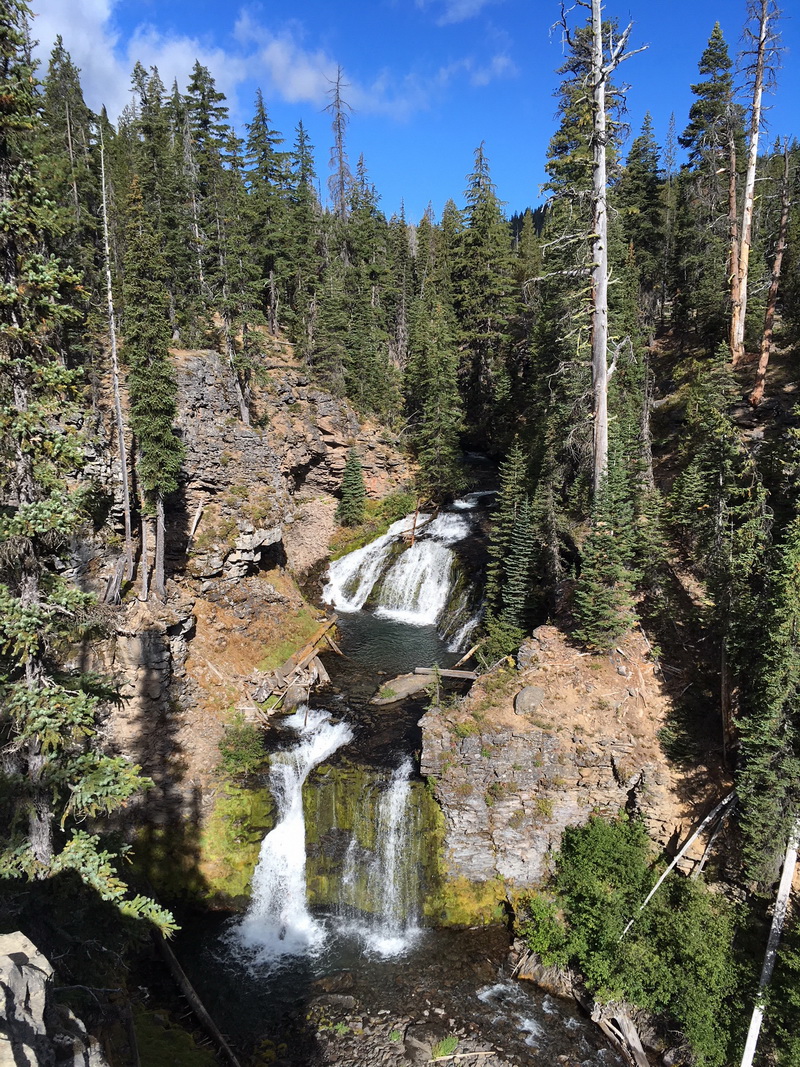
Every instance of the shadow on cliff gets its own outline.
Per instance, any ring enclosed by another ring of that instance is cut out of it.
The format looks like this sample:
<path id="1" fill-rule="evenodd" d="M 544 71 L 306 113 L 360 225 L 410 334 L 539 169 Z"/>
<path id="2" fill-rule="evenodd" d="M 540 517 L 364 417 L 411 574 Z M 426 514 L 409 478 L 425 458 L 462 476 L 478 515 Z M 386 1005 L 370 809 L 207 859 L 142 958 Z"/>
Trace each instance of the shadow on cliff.
<path id="1" fill-rule="evenodd" d="M 728 775 L 724 749 L 720 697 L 720 653 L 718 643 L 710 632 L 702 608 L 695 602 L 675 575 L 670 572 L 657 596 L 649 595 L 639 608 L 642 624 L 650 639 L 658 644 L 662 686 L 671 703 L 671 710 L 658 736 L 666 758 L 681 767 L 683 772 L 679 788 L 680 799 L 696 803 L 698 798 L 707 793 L 709 780 L 718 781 Z"/>
<path id="2" fill-rule="evenodd" d="M 154 667 L 159 655 L 148 646 L 157 642 L 167 644 L 167 635 L 155 630 L 146 630 L 141 633 L 144 654 L 137 678 L 135 733 L 126 747 L 153 784 L 146 794 L 139 814 L 143 817 L 136 835 L 134 860 L 137 868 L 160 901 L 171 907 L 203 899 L 209 891 L 200 869 L 201 790 L 199 784 L 186 780 L 187 762 L 179 736 L 180 725 L 179 710 L 170 698 L 163 673 Z"/>

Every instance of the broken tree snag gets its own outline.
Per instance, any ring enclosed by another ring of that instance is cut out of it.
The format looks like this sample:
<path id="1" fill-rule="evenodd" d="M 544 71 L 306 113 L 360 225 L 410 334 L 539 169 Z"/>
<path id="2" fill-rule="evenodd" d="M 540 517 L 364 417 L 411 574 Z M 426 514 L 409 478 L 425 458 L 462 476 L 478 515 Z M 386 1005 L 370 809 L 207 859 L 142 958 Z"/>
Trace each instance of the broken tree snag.
<path id="1" fill-rule="evenodd" d="M 593 467 L 593 497 L 597 498 L 606 475 L 608 460 L 608 289 L 609 279 L 608 252 L 607 169 L 606 151 L 608 139 L 608 129 L 606 95 L 610 77 L 621 63 L 644 49 L 626 50 L 632 23 L 617 37 L 608 31 L 604 43 L 601 0 L 577 0 L 576 6 L 588 9 L 591 32 L 591 55 L 588 90 L 591 94 L 593 125 L 591 140 L 593 169 L 592 190 L 593 215 L 591 232 L 592 250 L 592 325 Z M 561 21 L 568 44 L 574 49 L 575 43 L 567 24 L 567 11 L 562 1 Z"/>
<path id="2" fill-rule="evenodd" d="M 747 74 L 752 77 L 752 99 L 748 148 L 748 163 L 745 182 L 739 254 L 738 302 L 733 306 L 731 331 L 732 347 L 732 362 L 735 367 L 744 357 L 744 343 L 748 288 L 749 260 L 751 248 L 757 161 L 765 76 L 773 76 L 778 47 L 778 36 L 770 25 L 777 20 L 778 14 L 775 0 L 751 0 L 748 11 L 749 21 L 757 23 L 757 28 L 745 27 L 745 36 L 754 46 L 751 53 L 754 57 Z"/>
<path id="3" fill-rule="evenodd" d="M 766 374 L 772 346 L 774 323 L 783 258 L 786 247 L 791 198 L 790 193 L 790 167 L 788 142 L 784 140 L 783 157 L 784 163 L 781 188 L 781 210 L 777 242 L 773 262 L 762 336 L 760 356 L 754 387 L 748 400 L 753 407 L 757 407 L 763 400 Z"/>
<path id="4" fill-rule="evenodd" d="M 777 952 L 787 911 L 797 859 L 798 845 L 800 838 L 800 818 L 793 824 L 785 855 L 782 875 L 773 913 L 773 917 L 760 979 L 756 1001 L 747 1036 L 741 1067 L 752 1067 L 764 1014 L 764 996 L 770 984 L 776 961 Z"/>

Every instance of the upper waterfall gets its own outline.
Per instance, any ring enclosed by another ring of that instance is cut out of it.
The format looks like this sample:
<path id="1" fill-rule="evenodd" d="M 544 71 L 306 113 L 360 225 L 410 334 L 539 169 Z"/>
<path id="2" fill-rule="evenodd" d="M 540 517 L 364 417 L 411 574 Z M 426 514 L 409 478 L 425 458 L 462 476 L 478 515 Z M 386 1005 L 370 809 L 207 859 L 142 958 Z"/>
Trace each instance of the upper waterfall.
<path id="1" fill-rule="evenodd" d="M 480 494 L 473 494 L 453 504 L 453 509 L 439 513 L 435 518 L 425 514 L 410 515 L 394 523 L 385 534 L 362 548 L 348 554 L 330 565 L 322 597 L 342 613 L 355 612 L 369 606 L 376 616 L 416 626 L 437 626 L 441 632 L 458 633 L 461 640 L 468 629 L 465 618 L 461 617 L 455 627 L 448 614 L 465 615 L 466 603 L 453 603 L 457 579 L 456 556 L 452 547 L 470 537 L 473 527 L 473 516 L 469 513 L 477 506 Z M 413 529 L 413 544 L 410 535 Z"/>

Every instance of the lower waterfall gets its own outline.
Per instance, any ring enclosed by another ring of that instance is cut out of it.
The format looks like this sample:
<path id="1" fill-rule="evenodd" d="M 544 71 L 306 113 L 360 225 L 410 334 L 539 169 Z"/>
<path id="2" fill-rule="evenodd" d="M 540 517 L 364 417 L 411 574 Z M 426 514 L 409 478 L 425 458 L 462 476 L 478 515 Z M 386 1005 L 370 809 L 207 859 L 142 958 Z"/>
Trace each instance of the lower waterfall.
<path id="1" fill-rule="evenodd" d="M 246 915 L 231 931 L 230 937 L 258 963 L 268 963 L 286 956 L 299 955 L 320 947 L 325 939 L 325 929 L 309 912 L 306 901 L 306 855 L 302 789 L 309 772 L 352 738 L 352 730 L 346 722 L 333 723 L 327 711 L 301 708 L 286 720 L 286 725 L 298 732 L 301 741 L 295 747 L 278 752 L 272 758 L 269 781 L 278 809 L 277 825 L 264 839 L 252 883 L 252 899 Z"/>
<path id="2" fill-rule="evenodd" d="M 346 854 L 339 892 L 340 927 L 344 933 L 355 935 L 369 952 L 385 957 L 401 954 L 410 946 L 419 934 L 420 862 L 419 850 L 424 844 L 419 830 L 416 806 L 412 802 L 411 788 L 412 762 L 407 757 L 393 773 L 387 785 L 379 793 L 375 802 L 370 798 L 364 797 Z M 359 839 L 374 837 L 374 848 L 371 855 L 359 844 Z M 357 919 L 349 918 L 356 907 L 364 914 Z"/>

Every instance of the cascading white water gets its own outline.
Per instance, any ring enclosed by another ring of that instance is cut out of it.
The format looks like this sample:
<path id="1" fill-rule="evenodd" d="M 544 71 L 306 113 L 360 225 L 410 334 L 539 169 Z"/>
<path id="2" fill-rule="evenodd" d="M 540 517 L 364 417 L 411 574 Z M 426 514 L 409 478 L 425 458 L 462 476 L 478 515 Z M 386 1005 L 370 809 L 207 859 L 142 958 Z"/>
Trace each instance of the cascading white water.
<path id="1" fill-rule="evenodd" d="M 343 932 L 356 936 L 370 953 L 385 957 L 394 956 L 406 951 L 419 935 L 420 858 L 419 853 L 421 844 L 417 816 L 411 793 L 412 761 L 407 758 L 393 773 L 386 788 L 382 790 L 375 805 L 363 804 L 361 819 L 374 819 L 375 846 L 371 856 L 358 846 L 357 840 L 358 824 L 346 854 L 340 890 L 341 903 L 347 908 L 360 905 L 365 916 L 356 921 L 345 918 L 340 925 Z M 364 898 L 358 900 L 359 864 L 367 863 Z"/>
<path id="2" fill-rule="evenodd" d="M 366 602 L 394 546 L 414 525 L 414 516 L 410 515 L 392 524 L 385 534 L 360 549 L 351 552 L 330 564 L 328 580 L 323 590 L 323 600 L 333 604 L 338 611 L 351 612 L 360 610 Z M 417 516 L 417 529 L 431 518 L 425 513 Z"/>
<path id="3" fill-rule="evenodd" d="M 435 625 L 446 611 L 453 584 L 454 556 L 451 546 L 468 537 L 471 529 L 470 517 L 465 514 L 478 503 L 466 497 L 459 510 L 441 513 L 431 521 L 427 515 L 417 517 L 414 545 L 403 545 L 414 524 L 414 517 L 410 515 L 392 525 L 387 533 L 363 548 L 349 554 L 331 564 L 322 597 L 342 613 L 361 610 L 372 595 L 377 602 L 375 616 L 419 626 Z"/>
<path id="4" fill-rule="evenodd" d="M 231 938 L 259 964 L 275 961 L 282 957 L 301 954 L 318 948 L 326 938 L 324 928 L 311 916 L 306 903 L 306 855 L 302 787 L 310 771 L 352 738 L 352 730 L 346 722 L 333 723 L 327 711 L 309 709 L 302 705 L 296 713 L 286 720 L 286 725 L 298 732 L 300 740 L 295 747 L 276 753 L 271 761 L 270 786 L 278 808 L 276 827 L 264 838 L 252 883 L 252 899 L 246 915 L 231 931 Z"/>

